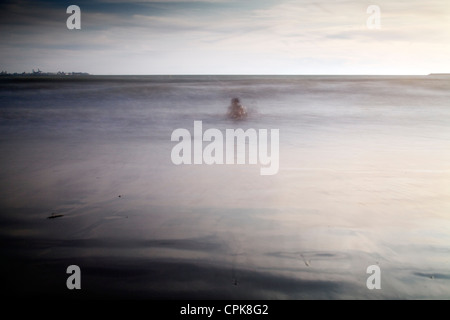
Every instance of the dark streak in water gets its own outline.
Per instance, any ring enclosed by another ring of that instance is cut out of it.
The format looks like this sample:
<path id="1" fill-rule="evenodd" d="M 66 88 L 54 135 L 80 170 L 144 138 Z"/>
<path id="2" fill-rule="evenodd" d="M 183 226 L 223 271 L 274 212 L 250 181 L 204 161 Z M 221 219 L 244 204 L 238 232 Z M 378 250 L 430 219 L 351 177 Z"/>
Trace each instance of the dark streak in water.
<path id="1" fill-rule="evenodd" d="M 431 279 L 439 279 L 450 280 L 450 275 L 437 273 L 430 273 L 414 272 L 413 274 L 417 276 L 423 277 Z"/>
<path id="2" fill-rule="evenodd" d="M 301 258 L 311 260 L 311 259 L 322 260 L 328 258 L 340 259 L 344 259 L 348 256 L 347 255 L 343 253 L 334 253 L 314 252 L 270 252 L 265 255 L 270 256 L 286 259 L 290 259 L 297 260 Z"/>
<path id="3" fill-rule="evenodd" d="M 48 219 L 52 219 L 59 218 L 65 216 L 62 214 L 58 214 L 52 213 L 51 215 L 46 218 Z"/>
<path id="4" fill-rule="evenodd" d="M 113 248 L 117 249 L 168 248 L 180 250 L 213 252 L 211 251 L 223 252 L 227 247 L 223 244 L 218 242 L 214 236 L 208 236 L 204 237 L 179 239 L 151 239 L 147 240 L 133 239 L 110 239 L 106 238 L 100 239 L 71 239 L 67 240 L 39 239 L 33 239 L 29 238 L 23 241 L 29 242 L 31 247 L 38 248 L 58 247 L 63 248 L 102 248 L 109 249 Z M 20 242 L 20 239 L 11 239 L 7 237 L 2 237 L 2 242 L 4 243 L 10 241 L 16 243 Z"/>

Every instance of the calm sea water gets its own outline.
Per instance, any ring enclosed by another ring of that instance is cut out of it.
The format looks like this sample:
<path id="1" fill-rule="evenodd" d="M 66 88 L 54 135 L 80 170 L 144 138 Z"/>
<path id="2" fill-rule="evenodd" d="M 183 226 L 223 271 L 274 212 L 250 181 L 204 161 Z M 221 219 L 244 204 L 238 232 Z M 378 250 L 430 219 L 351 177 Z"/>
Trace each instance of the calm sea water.
<path id="1" fill-rule="evenodd" d="M 125 76 L 93 76 L 73 78 L 0 78 L 0 234 L 2 287 L 4 294 L 27 297 L 67 297 L 75 295 L 66 288 L 66 267 L 75 264 L 81 268 L 83 289 L 75 293 L 78 297 L 242 299 L 450 298 L 450 78 L 442 76 Z M 260 165 L 173 165 L 170 155 L 175 142 L 169 140 L 174 129 L 185 128 L 193 132 L 194 120 L 202 120 L 204 129 L 280 129 L 279 173 L 271 176 L 260 176 Z M 239 97 L 249 111 L 248 120 L 239 122 L 228 120 L 225 115 L 232 97 Z M 381 289 L 369 290 L 366 285 L 369 265 L 379 265 L 381 272 Z M 46 219 L 52 213 L 64 215 L 60 218 Z"/>

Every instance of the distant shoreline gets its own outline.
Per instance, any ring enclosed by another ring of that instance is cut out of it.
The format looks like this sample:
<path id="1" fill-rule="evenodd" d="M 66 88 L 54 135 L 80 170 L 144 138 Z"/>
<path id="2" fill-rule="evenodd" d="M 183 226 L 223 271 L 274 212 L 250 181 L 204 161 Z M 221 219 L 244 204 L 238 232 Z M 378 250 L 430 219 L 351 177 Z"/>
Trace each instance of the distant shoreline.
<path id="1" fill-rule="evenodd" d="M 52 76 L 88 76 L 91 74 L 84 72 L 67 72 L 59 71 L 55 73 L 56 72 L 43 72 L 38 69 L 38 71 L 34 71 L 30 73 L 25 72 L 19 73 L 9 73 L 5 71 L 0 72 L 0 76 L 10 76 L 8 77 L 15 76 L 29 77 Z"/>

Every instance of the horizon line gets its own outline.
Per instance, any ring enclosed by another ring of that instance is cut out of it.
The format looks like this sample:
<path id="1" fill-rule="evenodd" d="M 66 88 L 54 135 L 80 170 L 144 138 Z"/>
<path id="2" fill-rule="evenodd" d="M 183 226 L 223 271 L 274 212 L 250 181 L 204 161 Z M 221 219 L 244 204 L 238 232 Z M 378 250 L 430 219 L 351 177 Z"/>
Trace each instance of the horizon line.
<path id="1" fill-rule="evenodd" d="M 184 73 L 176 74 L 171 73 L 145 74 L 95 74 L 87 72 L 74 71 L 70 71 L 65 74 L 57 74 L 57 72 L 44 72 L 41 75 L 28 72 L 15 72 L 11 73 L 3 74 L 3 76 L 14 75 L 19 76 L 23 75 L 42 76 L 53 76 L 53 75 L 62 77 L 67 76 L 83 76 L 83 74 L 87 76 L 419 76 L 442 75 L 450 75 L 450 73 L 440 72 L 442 73 L 436 73 L 434 72 L 426 74 L 325 74 L 321 73 L 313 74 L 249 74 L 240 74 L 236 73 L 224 74 L 225 73 L 217 74 L 208 73 L 188 74 L 182 74 Z M 80 73 L 81 75 L 76 75 L 76 73 Z"/>

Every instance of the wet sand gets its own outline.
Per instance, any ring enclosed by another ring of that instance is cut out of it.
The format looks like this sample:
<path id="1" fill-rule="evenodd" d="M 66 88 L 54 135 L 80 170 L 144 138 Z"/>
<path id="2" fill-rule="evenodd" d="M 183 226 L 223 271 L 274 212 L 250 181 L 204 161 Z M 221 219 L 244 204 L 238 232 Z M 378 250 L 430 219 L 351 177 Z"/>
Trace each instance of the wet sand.
<path id="1" fill-rule="evenodd" d="M 13 296 L 46 298 L 57 297 L 101 298 L 206 299 L 421 299 L 450 297 L 450 218 L 448 214 L 450 207 L 450 131 L 443 116 L 449 111 L 437 102 L 436 112 L 425 115 L 418 110 L 402 108 L 401 117 L 395 118 L 395 107 L 389 117 L 348 118 L 337 124 L 307 122 L 280 126 L 280 170 L 275 176 L 260 176 L 259 165 L 174 166 L 170 160 L 170 132 L 180 126 L 192 128 L 190 119 L 156 132 L 150 127 L 128 132 L 117 126 L 81 130 L 79 126 L 65 126 L 58 122 L 50 129 L 28 124 L 22 128 L 9 126 L 11 120 L 3 118 L 0 148 L 0 232 L 4 291 Z M 82 290 L 73 293 L 65 287 L 67 265 L 79 265 L 82 273 Z M 381 290 L 367 290 L 368 265 L 378 265 L 381 269 Z M 250 127 L 268 127 L 262 115 L 245 123 Z M 212 123 L 205 120 L 206 126 L 223 128 L 237 125 L 229 122 Z M 311 117 L 318 121 L 320 113 L 316 109 Z M 268 128 L 277 126 L 274 115 Z M 47 220 L 52 213 L 64 216 Z"/>

